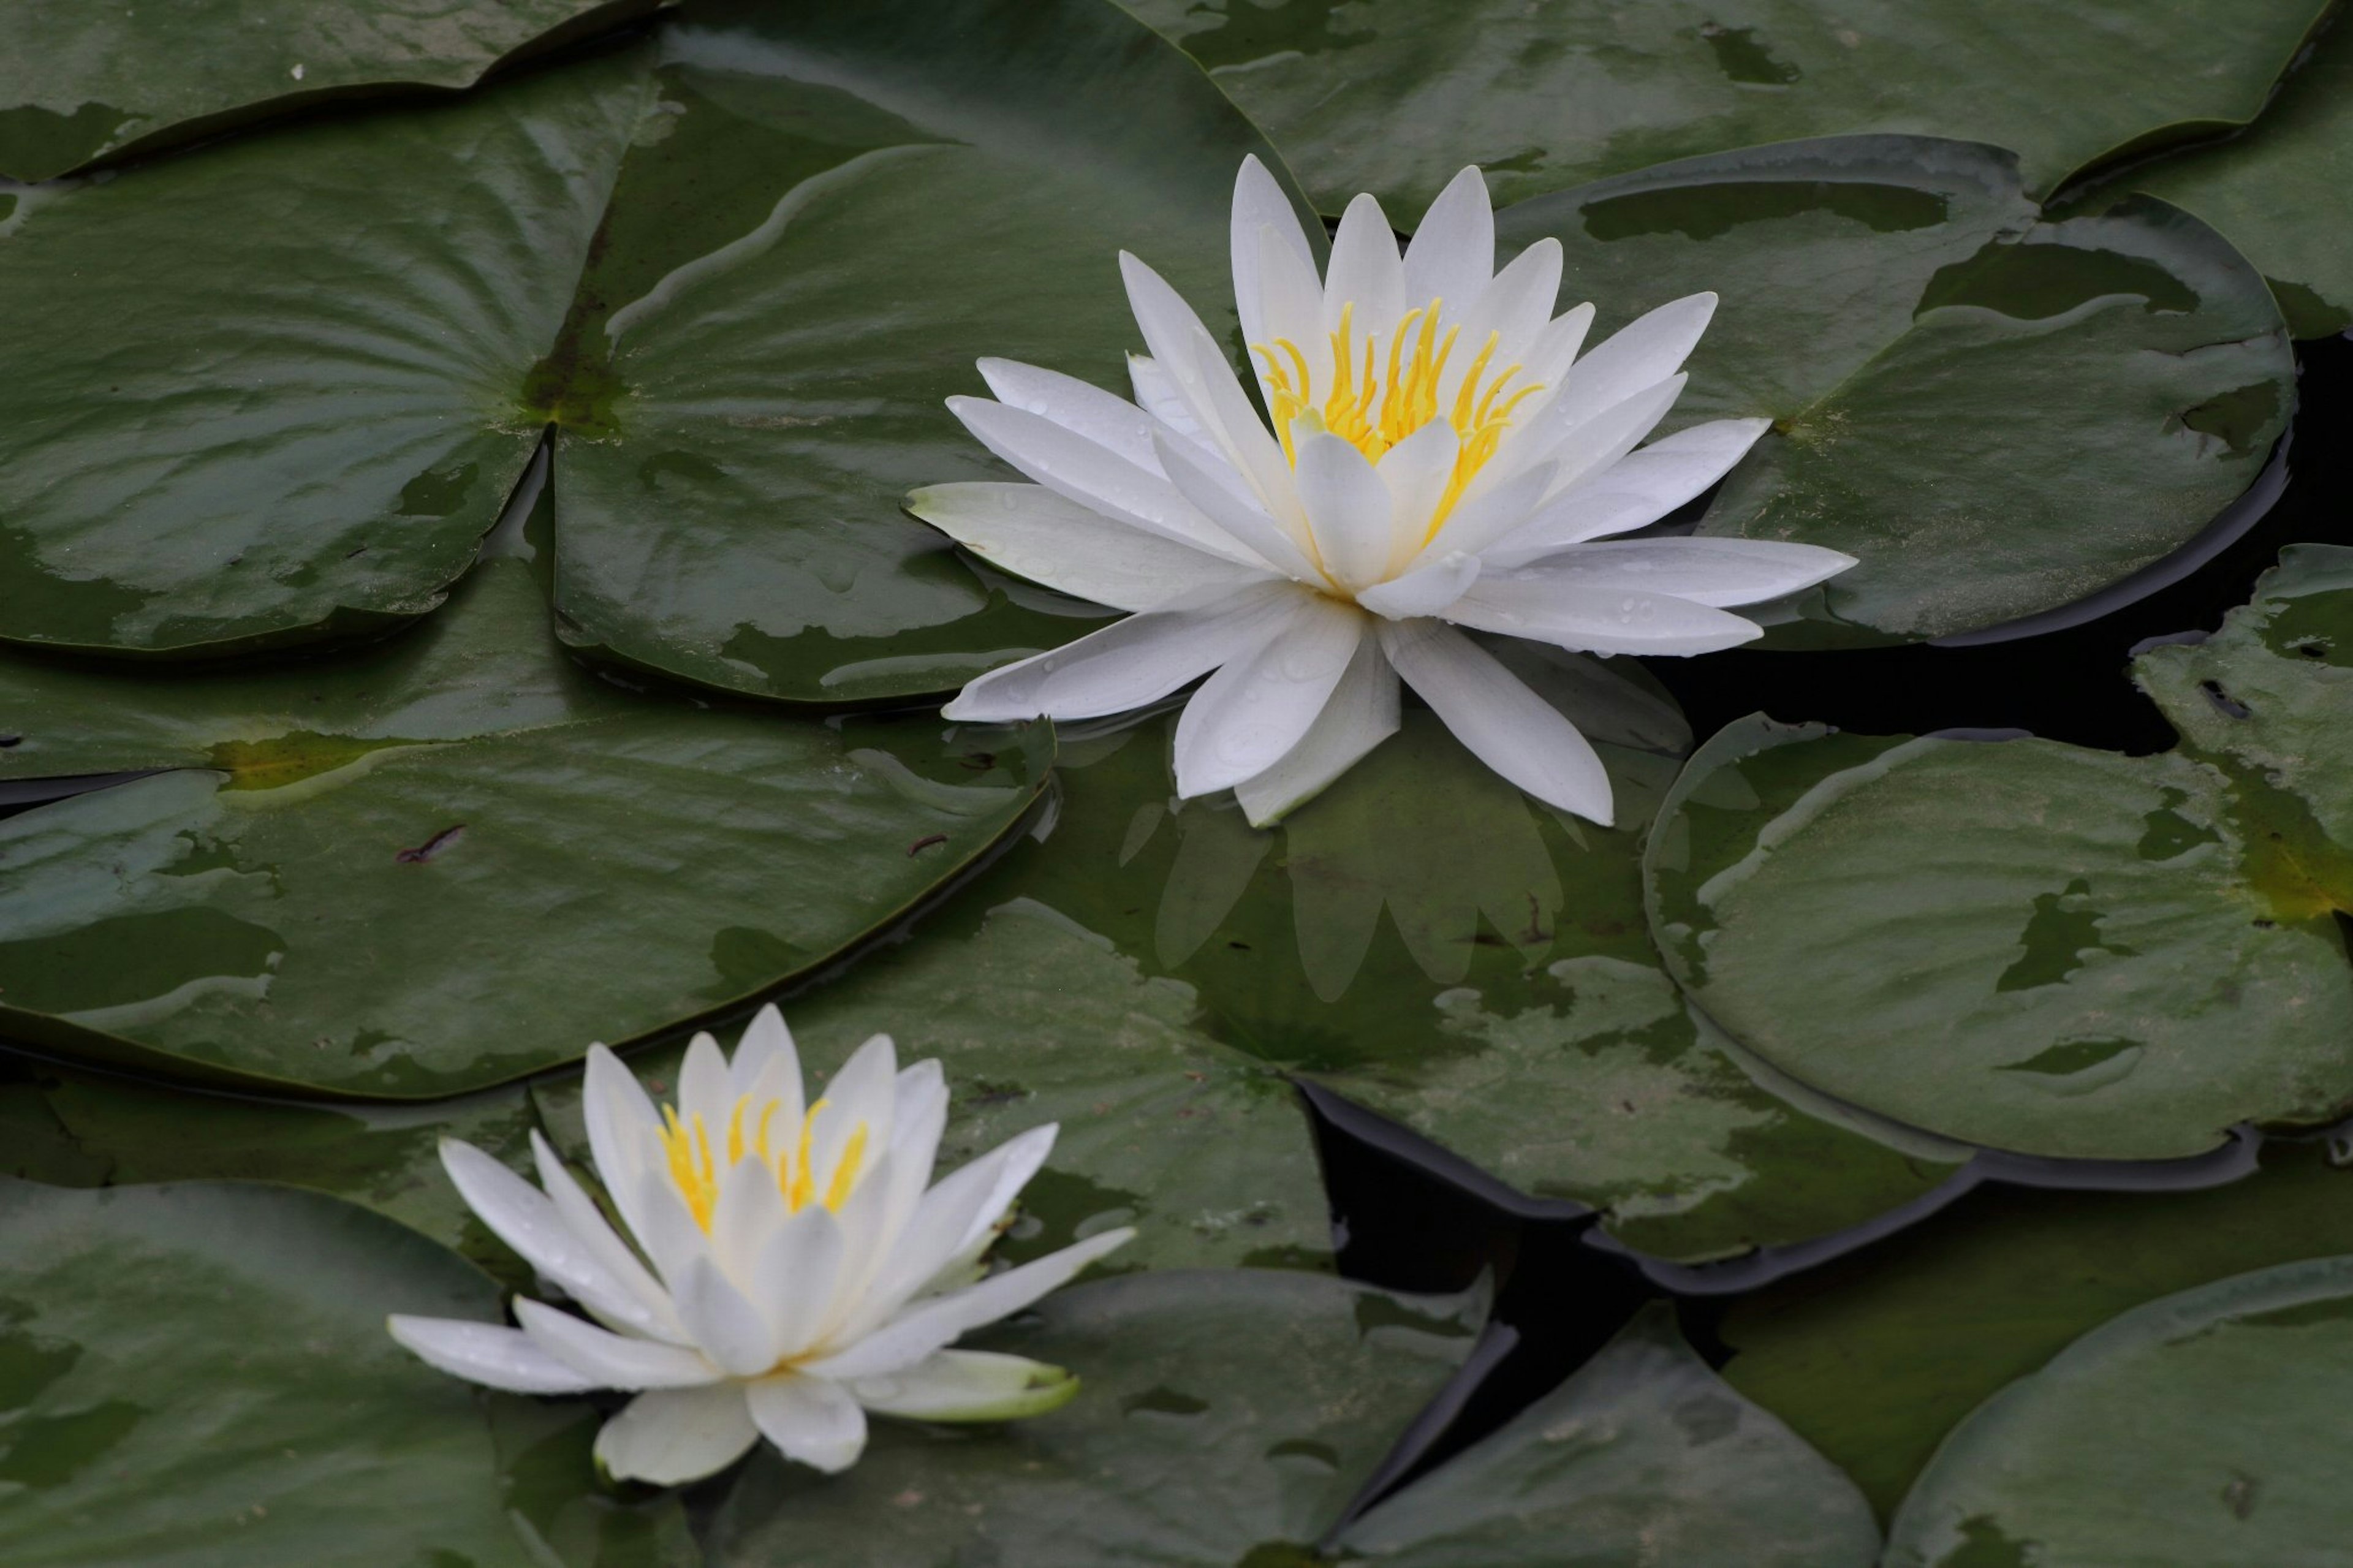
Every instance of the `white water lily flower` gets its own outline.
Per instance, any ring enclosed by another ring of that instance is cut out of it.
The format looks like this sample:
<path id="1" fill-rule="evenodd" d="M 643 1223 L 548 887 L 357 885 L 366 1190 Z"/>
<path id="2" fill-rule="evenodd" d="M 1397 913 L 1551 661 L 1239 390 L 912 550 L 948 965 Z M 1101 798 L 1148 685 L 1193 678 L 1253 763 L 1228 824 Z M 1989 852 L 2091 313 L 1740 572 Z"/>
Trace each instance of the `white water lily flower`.
<path id="1" fill-rule="evenodd" d="M 1761 628 L 1725 611 L 1820 584 L 1854 560 L 1822 547 L 1730 539 L 1605 540 L 1657 521 L 1722 478 L 1769 424 L 1761 418 L 1703 423 L 1637 449 L 1682 392 L 1681 365 L 1711 318 L 1715 296 L 1698 294 L 1655 309 L 1580 358 L 1591 305 L 1554 316 L 1563 251 L 1548 237 L 1494 271 L 1493 216 L 1482 177 L 1466 168 L 1436 200 L 1401 258 L 1377 202 L 1361 195 L 1346 208 L 1320 281 L 1305 236 L 1275 180 L 1250 158 L 1236 183 L 1230 240 L 1238 310 L 1272 429 L 1261 418 L 1214 339 L 1170 285 L 1132 255 L 1119 259 L 1149 357 L 1131 357 L 1134 404 L 1051 370 L 992 359 L 978 365 L 997 400 L 956 396 L 948 405 L 981 443 L 1037 483 L 952 483 L 915 491 L 909 510 L 1010 573 L 1134 615 L 1090 637 L 976 679 L 944 710 L 953 720 L 1090 719 L 1147 705 L 1208 674 L 1184 710 L 1174 742 L 1177 793 L 1189 797 L 1233 786 L 1252 824 L 1268 823 L 1319 791 L 1398 729 L 1400 674 L 1474 754 L 1533 796 L 1607 825 L 1611 791 L 1598 756 L 1573 726 L 1456 627 L 1502 633 L 1596 654 L 1697 654 L 1749 641 Z"/>
<path id="2" fill-rule="evenodd" d="M 601 1044 L 587 1056 L 585 1112 L 596 1171 L 643 1258 L 624 1242 L 537 1132 L 531 1141 L 543 1192 L 470 1144 L 446 1140 L 441 1156 L 461 1195 L 492 1231 L 596 1321 L 519 1297 L 516 1330 L 476 1321 L 392 1316 L 392 1336 L 437 1368 L 491 1387 L 528 1394 L 640 1391 L 597 1435 L 596 1456 L 612 1475 L 668 1485 L 723 1469 L 765 1436 L 789 1458 L 829 1472 L 849 1468 L 864 1449 L 867 1412 L 939 1422 L 999 1421 L 1051 1410 L 1077 1392 L 1064 1371 L 1016 1356 L 947 1348 L 965 1332 L 1029 1306 L 1134 1236 L 1118 1228 L 1008 1271 L 987 1276 L 982 1258 L 1018 1194 L 1048 1156 L 1057 1128 L 1036 1127 L 931 1185 L 949 1098 L 936 1060 L 898 1069 L 889 1037 L 872 1037 L 842 1067 L 821 1099 L 805 1106 L 798 1055 L 778 1011 L 769 1005 L 747 1027 L 731 1063 L 708 1034 L 696 1036 L 684 1058 L 676 1104 L 658 1113 L 633 1075 Z"/>

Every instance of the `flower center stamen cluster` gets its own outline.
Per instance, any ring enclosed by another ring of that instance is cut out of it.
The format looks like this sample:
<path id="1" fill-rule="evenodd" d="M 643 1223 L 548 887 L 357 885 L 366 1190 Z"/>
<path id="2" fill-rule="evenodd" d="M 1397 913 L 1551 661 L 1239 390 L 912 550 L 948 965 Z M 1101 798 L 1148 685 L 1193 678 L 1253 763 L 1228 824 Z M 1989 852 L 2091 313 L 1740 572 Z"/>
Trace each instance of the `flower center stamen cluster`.
<path id="1" fill-rule="evenodd" d="M 808 1106 L 796 1141 L 772 1146 L 773 1121 L 782 1102 L 770 1097 L 761 1104 L 747 1138 L 745 1123 L 754 1097 L 739 1096 L 728 1118 L 724 1141 L 725 1164 L 720 1163 L 703 1118 L 699 1114 L 682 1120 L 674 1105 L 662 1106 L 663 1125 L 659 1132 L 672 1181 L 703 1233 L 712 1232 L 722 1177 L 748 1156 L 772 1168 L 788 1212 L 797 1213 L 819 1198 L 813 1160 L 817 1121 L 828 1103 L 824 1098 Z M 862 1121 L 850 1131 L 821 1196 L 825 1208 L 838 1213 L 856 1187 L 868 1139 L 868 1125 Z"/>
<path id="2" fill-rule="evenodd" d="M 1286 458 L 1295 466 L 1294 427 L 1327 431 L 1347 440 L 1373 462 L 1434 419 L 1444 416 L 1461 440 L 1453 472 L 1430 524 L 1432 537 L 1471 481 L 1493 454 L 1517 405 L 1543 389 L 1541 383 L 1510 387 L 1524 367 L 1516 363 L 1488 374 L 1500 335 L 1492 331 L 1466 368 L 1450 407 L 1440 412 L 1440 390 L 1460 332 L 1459 323 L 1438 334 L 1441 300 L 1409 310 L 1389 334 L 1385 375 L 1373 334 L 1364 338 L 1360 360 L 1354 331 L 1352 302 L 1343 306 L 1339 326 L 1330 335 L 1334 385 L 1319 400 L 1307 357 L 1288 338 L 1251 346 L 1266 365 L 1273 423 Z"/>

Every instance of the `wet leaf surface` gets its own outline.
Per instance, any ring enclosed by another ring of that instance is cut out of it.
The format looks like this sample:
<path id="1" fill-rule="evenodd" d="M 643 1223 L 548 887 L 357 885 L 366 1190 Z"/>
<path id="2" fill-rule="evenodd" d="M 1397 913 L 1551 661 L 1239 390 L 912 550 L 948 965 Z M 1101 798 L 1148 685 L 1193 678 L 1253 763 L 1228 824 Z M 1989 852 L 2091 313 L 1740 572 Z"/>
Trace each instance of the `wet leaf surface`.
<path id="1" fill-rule="evenodd" d="M 1760 148 L 1674 163 L 1527 202 L 1498 216 L 1499 242 L 1509 247 L 1556 237 L 1576 292 L 1598 302 L 1602 332 L 1656 305 L 1704 289 L 1723 295 L 1674 419 L 1767 416 L 1774 428 L 1723 485 L 1699 527 L 1703 534 L 1799 541 L 1847 551 L 1862 564 L 1791 601 L 1743 613 L 1771 626 L 1768 647 L 1848 647 L 1978 629 L 2076 600 L 2181 547 L 2255 479 L 2292 406 L 2295 372 L 2284 326 L 2262 279 L 2220 236 L 2183 213 L 2146 199 L 2099 215 L 2044 219 L 2019 184 L 2014 159 L 1992 148 L 1902 137 L 1869 137 Z"/>
<path id="2" fill-rule="evenodd" d="M 2200 1 L 2155 12 L 2125 0 L 2053 6 L 2021 0 L 1864 0 L 1831 7 L 1778 0 L 1679 0 L 1632 7 L 1580 0 L 1531 5 L 1521 0 L 1122 0 L 1192 54 L 1277 142 L 1321 206 L 1335 216 L 1356 191 L 1371 190 L 1418 211 L 1466 163 L 1487 166 L 1511 200 L 1683 156 L 1834 133 L 1902 131 L 2019 148 L 2032 188 L 2042 191 L 2111 151 L 2249 121 L 2325 7 L 2309 0 Z"/>
<path id="3" fill-rule="evenodd" d="M 2213 638 L 2147 650 L 2134 673 L 2183 737 L 2176 752 L 2137 759 L 2048 742 L 1860 737 L 1744 720 L 1704 746 L 1675 787 L 1648 855 L 1651 926 L 1678 981 L 1730 1033 L 1799 1079 L 1894 1119 L 1968 1141 L 2042 1154 L 2150 1159 L 2212 1148 L 2234 1121 L 2327 1121 L 2353 1097 L 2343 1042 L 2353 1023 L 2353 982 L 2338 917 L 2353 890 L 2345 846 L 2353 831 L 2337 751 L 2347 677 L 2335 651 L 2353 636 L 2353 555 L 2336 546 L 2298 546 Z"/>
<path id="4" fill-rule="evenodd" d="M 1078 1398 L 1058 1412 L 1003 1427 L 923 1428 L 880 1421 L 857 1468 L 835 1479 L 786 1467 L 764 1448 L 750 1462 L 713 1520 L 705 1543 L 713 1560 L 749 1568 L 925 1568 L 991 1559 L 1043 1568 L 1096 1568 L 1110 1562 L 1211 1565 L 1312 1563 L 1311 1543 L 1331 1526 L 1377 1461 L 1472 1345 L 1465 1303 L 1395 1296 L 1314 1274 L 1226 1270 L 1160 1273 L 1082 1286 L 1047 1299 L 1031 1318 L 975 1336 L 973 1343 L 1069 1367 L 1083 1380 Z"/>
<path id="5" fill-rule="evenodd" d="M 5 753 L 9 771 L 30 774 L 132 766 L 171 770 L 0 822 L 0 851 L 19 894 L 0 916 L 0 1016 L 16 1037 L 69 1055 L 170 1076 L 413 1100 L 451 1094 L 575 1058 L 597 1037 L 621 1043 L 766 990 L 888 922 L 985 849 L 1030 806 L 1052 752 L 1043 727 L 996 739 L 985 763 L 943 744 L 934 721 L 847 720 L 828 725 L 626 691 L 571 665 L 555 646 L 527 564 L 502 560 L 479 569 L 447 612 L 410 636 L 311 668 L 144 679 L 23 663 L 0 668 L 0 701 L 25 739 Z"/>
<path id="6" fill-rule="evenodd" d="M 1978 1409 L 1948 1437 L 1894 1521 L 1888 1563 L 1908 1568 L 1999 1561 L 2093 1563 L 2126 1561 L 2163 1568 L 2230 1561 L 2322 1562 L 2341 1548 L 2349 1511 L 2335 1446 L 2312 1436 L 2329 1430 L 2348 1394 L 2348 1349 L 2353 1349 L 2353 1258 L 2338 1257 L 2276 1266 L 2151 1302 L 2104 1325 Z"/>
<path id="7" fill-rule="evenodd" d="M 504 58 L 653 10 L 661 0 L 509 0 L 496 5 L 451 7 L 422 0 L 176 0 L 168 5 L 90 5 L 73 0 L 21 0 L 0 16 L 0 180 L 45 181 L 106 155 L 209 135 L 233 123 L 330 98 L 414 87 L 456 89 L 470 85 Z"/>

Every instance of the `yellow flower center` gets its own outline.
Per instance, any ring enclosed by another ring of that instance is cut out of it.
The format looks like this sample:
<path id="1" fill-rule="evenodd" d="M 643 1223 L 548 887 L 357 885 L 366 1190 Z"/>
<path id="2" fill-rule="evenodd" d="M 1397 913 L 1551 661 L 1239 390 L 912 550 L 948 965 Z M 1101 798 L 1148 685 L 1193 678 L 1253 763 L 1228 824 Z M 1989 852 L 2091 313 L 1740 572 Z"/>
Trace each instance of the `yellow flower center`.
<path id="1" fill-rule="evenodd" d="M 1441 301 L 1435 300 L 1408 311 L 1389 334 L 1386 367 L 1379 363 L 1373 337 L 1364 340 L 1360 359 L 1353 329 L 1353 302 L 1344 306 L 1338 329 L 1330 333 L 1334 383 L 1319 395 L 1305 355 L 1288 339 L 1251 346 L 1265 363 L 1273 422 L 1286 457 L 1295 465 L 1294 426 L 1337 434 L 1374 461 L 1437 417 L 1444 417 L 1461 441 L 1453 472 L 1430 522 L 1427 537 L 1433 536 L 1474 476 L 1491 459 L 1517 405 L 1543 389 L 1540 383 L 1509 387 L 1524 368 L 1516 363 L 1489 374 L 1499 334 L 1492 332 L 1464 371 L 1450 407 L 1440 411 L 1440 389 L 1460 331 L 1459 325 L 1437 334 Z"/>
<path id="2" fill-rule="evenodd" d="M 808 1107 L 797 1137 L 782 1144 L 772 1143 L 773 1121 L 781 1102 L 772 1098 L 761 1102 L 754 1116 L 751 1096 L 738 1098 L 728 1119 L 723 1142 L 723 1163 L 701 1114 L 683 1120 L 674 1106 L 663 1106 L 664 1127 L 659 1131 L 672 1181 L 704 1233 L 712 1230 L 722 1176 L 747 1157 L 771 1169 L 788 1212 L 797 1213 L 813 1201 L 821 1201 L 828 1209 L 838 1213 L 856 1187 L 868 1142 L 868 1124 L 860 1121 L 851 1131 L 819 1198 L 813 1163 L 815 1122 L 829 1102 L 821 1099 Z"/>

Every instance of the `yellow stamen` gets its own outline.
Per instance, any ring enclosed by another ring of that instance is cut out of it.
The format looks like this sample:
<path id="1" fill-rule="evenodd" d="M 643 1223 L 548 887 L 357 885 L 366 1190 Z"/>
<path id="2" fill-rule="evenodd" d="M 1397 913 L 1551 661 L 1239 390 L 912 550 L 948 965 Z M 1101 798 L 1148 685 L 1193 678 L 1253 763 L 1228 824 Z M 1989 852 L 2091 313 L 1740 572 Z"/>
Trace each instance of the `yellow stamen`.
<path id="1" fill-rule="evenodd" d="M 714 1140 L 702 1114 L 682 1118 L 676 1107 L 664 1105 L 659 1135 L 671 1182 L 700 1227 L 707 1234 L 712 1229 L 720 1188 L 725 1173 L 748 1158 L 772 1169 L 789 1212 L 797 1212 L 818 1198 L 814 1135 L 817 1120 L 828 1102 L 821 1099 L 807 1109 L 797 1138 L 780 1150 L 772 1143 L 772 1126 L 781 1102 L 772 1097 L 759 1102 L 755 1117 L 752 1097 L 740 1097 L 726 1115 L 723 1140 Z M 863 1121 L 849 1133 L 821 1196 L 827 1208 L 838 1211 L 853 1193 L 863 1172 L 871 1129 Z"/>
<path id="2" fill-rule="evenodd" d="M 862 1156 L 868 1139 L 868 1124 L 861 1121 L 855 1128 L 847 1141 L 825 1194 L 824 1203 L 828 1210 L 838 1213 L 852 1190 L 862 1163 Z"/>
<path id="3" fill-rule="evenodd" d="M 1460 331 L 1459 323 L 1439 333 L 1441 300 L 1409 310 L 1388 335 L 1386 366 L 1382 366 L 1375 336 L 1366 335 L 1358 356 L 1352 302 L 1343 306 L 1338 326 L 1330 335 L 1331 385 L 1319 396 L 1304 353 L 1287 338 L 1251 346 L 1264 366 L 1271 416 L 1286 458 L 1295 464 L 1298 434 L 1324 430 L 1346 439 L 1372 461 L 1434 420 L 1443 416 L 1460 439 L 1455 468 L 1428 528 L 1432 537 L 1481 468 L 1493 458 L 1517 406 L 1545 388 L 1539 384 L 1512 386 L 1525 367 L 1514 363 L 1491 376 L 1488 370 L 1500 341 L 1493 331 L 1463 373 L 1451 408 L 1441 415 L 1438 394 Z"/>

